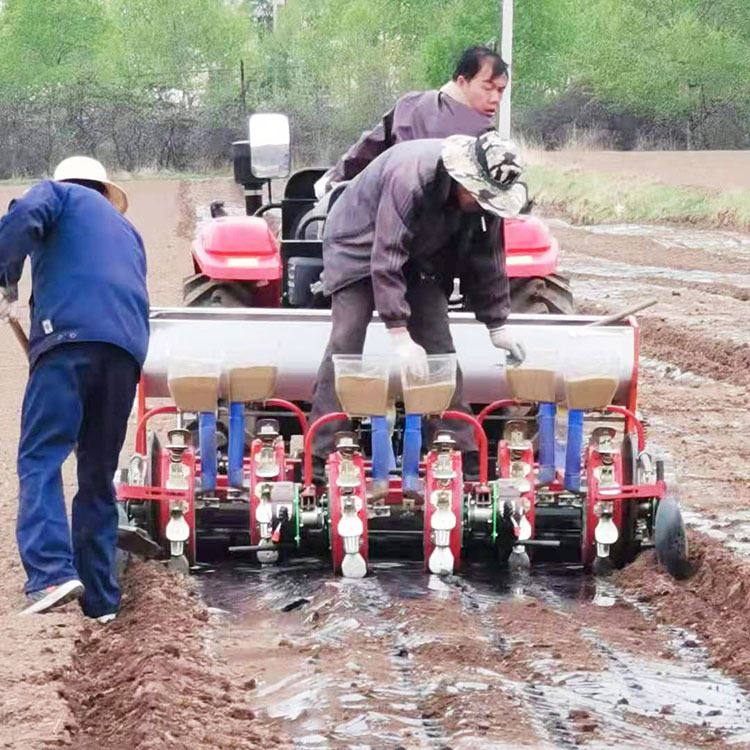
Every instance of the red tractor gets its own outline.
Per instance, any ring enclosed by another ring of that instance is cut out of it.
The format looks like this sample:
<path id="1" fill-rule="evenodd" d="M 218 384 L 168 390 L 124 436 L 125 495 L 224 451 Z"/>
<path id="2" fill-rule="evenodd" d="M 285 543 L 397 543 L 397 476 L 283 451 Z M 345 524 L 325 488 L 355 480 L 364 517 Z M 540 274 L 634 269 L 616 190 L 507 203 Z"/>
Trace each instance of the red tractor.
<path id="1" fill-rule="evenodd" d="M 184 302 L 188 306 L 243 307 L 282 307 L 305 308 L 326 306 L 325 299 L 313 290 L 323 268 L 320 236 L 325 214 L 317 209 L 314 185 L 326 169 L 308 169 L 297 172 L 287 180 L 282 201 L 274 204 L 270 195 L 270 179 L 289 175 L 289 123 L 283 115 L 253 115 L 250 119 L 250 140 L 233 143 L 234 178 L 245 190 L 246 216 L 227 216 L 220 201 L 211 205 L 211 219 L 199 225 L 192 252 L 195 273 L 184 280 Z M 545 224 L 533 216 L 525 215 L 504 222 L 506 261 L 510 279 L 512 312 L 542 314 L 567 314 L 575 312 L 569 280 L 558 273 L 560 258 L 559 245 Z M 281 230 L 278 240 L 262 216 L 273 209 L 281 209 Z M 456 288 L 451 307 L 455 310 L 462 309 L 460 289 Z M 263 204 L 263 186 L 268 185 L 269 201 Z"/>

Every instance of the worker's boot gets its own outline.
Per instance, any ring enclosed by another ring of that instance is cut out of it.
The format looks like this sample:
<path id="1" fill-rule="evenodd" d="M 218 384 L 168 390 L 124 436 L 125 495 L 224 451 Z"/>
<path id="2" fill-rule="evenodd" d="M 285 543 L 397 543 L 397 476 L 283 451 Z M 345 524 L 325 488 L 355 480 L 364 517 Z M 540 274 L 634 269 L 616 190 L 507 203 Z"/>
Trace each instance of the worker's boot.
<path id="1" fill-rule="evenodd" d="M 80 580 L 76 579 L 72 579 L 62 583 L 50 586 L 44 589 L 27 594 L 27 607 L 21 611 L 22 615 L 42 613 L 63 605 L 69 602 L 82 597 L 84 592 L 84 587 Z"/>
<path id="2" fill-rule="evenodd" d="M 479 481 L 479 466 L 480 464 L 478 451 L 467 451 L 462 454 L 462 468 L 464 481 L 470 481 L 475 482 Z"/>

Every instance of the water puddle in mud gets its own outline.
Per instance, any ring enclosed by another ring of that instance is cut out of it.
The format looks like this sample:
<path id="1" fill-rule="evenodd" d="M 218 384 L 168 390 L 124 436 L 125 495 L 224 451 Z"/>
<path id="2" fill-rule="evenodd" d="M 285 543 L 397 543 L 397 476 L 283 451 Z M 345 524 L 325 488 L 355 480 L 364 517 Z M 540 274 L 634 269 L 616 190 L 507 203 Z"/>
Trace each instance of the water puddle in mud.
<path id="1" fill-rule="evenodd" d="M 303 599 L 310 600 L 325 584 L 326 580 L 335 581 L 329 567 L 316 558 L 298 558 L 290 564 L 275 566 L 260 566 L 248 563 L 235 564 L 221 562 L 215 566 L 207 566 L 199 575 L 204 599 L 209 606 L 240 617 L 245 610 L 255 607 L 260 600 L 268 610 L 283 611 L 285 607 L 298 603 Z M 305 609 L 302 604 L 298 609 Z"/>
<path id="2" fill-rule="evenodd" d="M 720 542 L 729 548 L 746 557 L 750 557 L 750 508 L 734 510 L 725 509 L 715 514 L 708 515 L 683 509 L 683 517 L 686 525 Z"/>
<path id="3" fill-rule="evenodd" d="M 710 254 L 725 257 L 727 252 L 731 252 L 733 256 L 750 257 L 750 234 L 720 230 L 707 230 L 657 225 L 619 224 L 606 224 L 604 225 L 582 225 L 572 227 L 594 234 L 622 237 L 645 237 L 666 248 L 702 250 Z"/>
<path id="4" fill-rule="evenodd" d="M 218 567 L 200 578 L 206 602 L 243 628 L 263 617 L 276 635 L 305 650 L 305 655 L 290 656 L 283 671 L 259 679 L 253 708 L 294 728 L 295 747 L 314 749 L 348 747 L 397 748 L 442 748 L 455 745 L 440 716 L 427 715 L 422 707 L 442 686 L 415 676 L 412 652 L 422 646 L 440 641 L 440 631 L 431 624 L 422 630 L 385 614 L 387 608 L 427 600 L 443 602 L 448 609 L 466 607 L 479 613 L 507 597 L 526 596 L 523 585 L 507 574 L 493 572 L 483 565 L 472 566 L 460 577 L 441 578 L 424 574 L 421 562 L 374 562 L 372 576 L 358 582 L 335 578 L 326 563 L 311 559 L 280 567 Z M 590 599 L 593 591 L 590 580 L 575 573 L 546 577 L 550 585 L 563 596 Z M 472 679 L 457 680 L 447 691 L 481 696 L 490 686 L 479 670 Z M 336 670 L 322 662 L 335 661 Z M 375 653 L 367 644 L 377 644 Z M 299 604 L 290 612 L 289 604 Z"/>
<path id="5" fill-rule="evenodd" d="M 259 601 L 270 611 L 288 611 L 301 610 L 326 588 L 357 591 L 364 596 L 369 607 L 425 597 L 449 598 L 466 591 L 467 584 L 471 586 L 470 597 L 476 609 L 485 609 L 508 597 L 526 595 L 527 589 L 542 597 L 545 591 L 553 596 L 572 601 L 593 601 L 598 586 L 594 578 L 582 574 L 580 566 L 555 566 L 537 568 L 522 576 L 503 570 L 493 570 L 490 566 L 480 563 L 467 565 L 460 575 L 445 577 L 425 574 L 421 562 L 375 561 L 371 563 L 372 575 L 361 581 L 348 580 L 334 576 L 325 561 L 303 557 L 283 566 L 218 565 L 201 574 L 201 587 L 208 606 L 240 618 L 249 609 L 255 609 Z"/>
<path id="6" fill-rule="evenodd" d="M 579 567 L 541 567 L 522 574 L 496 570 L 485 564 L 467 565 L 461 575 L 444 578 L 426 575 L 419 562 L 374 562 L 372 576 L 357 582 L 334 577 L 325 561 L 307 558 L 282 567 L 218 567 L 200 579 L 206 602 L 243 628 L 267 620 L 273 631 L 305 653 L 290 653 L 283 670 L 258 681 L 254 708 L 294 729 L 296 748 L 458 748 L 456 730 L 444 727 L 442 716 L 424 714 L 425 701 L 446 685 L 422 680 L 415 671 L 411 653 L 421 645 L 441 643 L 441 631 L 426 610 L 423 628 L 418 619 L 401 622 L 392 615 L 402 604 L 419 613 L 419 601 L 444 603 L 445 607 L 477 618 L 477 633 L 488 649 L 497 653 L 498 671 L 476 664 L 470 677 L 454 678 L 446 692 L 473 696 L 479 702 L 496 681 L 533 709 L 537 728 L 555 746 L 577 747 L 576 734 L 570 730 L 570 717 L 590 715 L 599 733 L 585 742 L 588 746 L 653 747 L 652 721 L 679 730 L 711 732 L 730 742 L 750 742 L 750 701 L 736 683 L 708 667 L 703 648 L 684 649 L 686 634 L 673 632 L 670 658 L 633 655 L 612 644 L 601 629 L 580 628 L 581 637 L 607 668 L 596 671 L 563 671 L 542 648 L 533 669 L 545 678 L 520 682 L 502 675 L 502 656 L 513 643 L 487 626 L 492 609 L 511 599 L 532 600 L 562 614 L 588 607 L 622 605 L 624 601 L 613 584 L 582 573 Z M 488 737 L 472 734 L 472 740 L 493 748 Z M 686 741 L 673 747 L 691 747 Z M 665 749 L 672 745 L 659 739 Z"/>
<path id="7" fill-rule="evenodd" d="M 634 729 L 631 722 L 624 722 L 624 714 L 635 714 L 645 719 L 664 718 L 678 724 L 713 730 L 737 743 L 750 740 L 750 700 L 737 684 L 717 671 L 706 666 L 704 653 L 691 653 L 682 646 L 683 639 L 674 639 L 673 648 L 679 659 L 641 658 L 612 647 L 597 633 L 582 631 L 595 651 L 606 660 L 607 669 L 600 672 L 578 672 L 556 675 L 551 685 L 536 686 L 544 699 L 558 708 L 564 707 L 569 713 L 584 710 L 604 719 L 622 740 L 644 738 L 643 732 Z"/>
<path id="8" fill-rule="evenodd" d="M 699 250 L 716 259 L 720 267 L 726 267 L 727 258 L 750 258 L 750 234 L 715 230 L 703 230 L 655 225 L 622 224 L 600 225 L 572 225 L 563 221 L 552 221 L 551 226 L 555 224 L 593 234 L 625 238 L 634 237 L 647 238 L 668 249 Z M 721 284 L 742 288 L 750 287 L 750 275 L 699 269 L 686 269 L 621 262 L 600 258 L 576 257 L 575 253 L 566 253 L 563 260 L 566 271 L 591 276 L 623 280 L 650 277 L 667 281 L 692 282 L 698 284 Z"/>
<path id="9" fill-rule="evenodd" d="M 687 370 L 683 370 L 676 365 L 662 360 L 641 356 L 639 359 L 639 365 L 642 371 L 648 372 L 658 377 L 692 385 L 709 384 L 719 382 Z"/>
<path id="10" fill-rule="evenodd" d="M 641 280 L 645 277 L 650 277 L 671 281 L 694 282 L 698 284 L 722 284 L 738 287 L 750 287 L 750 274 L 725 273 L 703 270 L 672 268 L 661 266 L 636 265 L 599 258 L 593 259 L 589 256 L 579 258 L 566 254 L 564 261 L 564 271 L 590 276 L 622 280 L 628 279 Z"/>

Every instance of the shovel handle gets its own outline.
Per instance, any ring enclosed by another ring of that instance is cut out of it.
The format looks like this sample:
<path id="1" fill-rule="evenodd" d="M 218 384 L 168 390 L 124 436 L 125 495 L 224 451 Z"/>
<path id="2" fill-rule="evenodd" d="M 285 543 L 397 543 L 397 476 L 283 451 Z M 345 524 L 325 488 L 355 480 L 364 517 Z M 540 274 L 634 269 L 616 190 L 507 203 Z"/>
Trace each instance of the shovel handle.
<path id="1" fill-rule="evenodd" d="M 620 312 L 612 314 L 591 323 L 586 324 L 584 327 L 598 327 L 619 321 L 645 309 L 657 304 L 660 301 L 656 298 L 653 298 L 645 302 L 640 303 Z"/>
<path id="2" fill-rule="evenodd" d="M 23 328 L 17 319 L 13 318 L 9 318 L 9 324 L 14 335 L 26 354 L 28 355 L 29 351 L 29 340 L 27 335 Z"/>

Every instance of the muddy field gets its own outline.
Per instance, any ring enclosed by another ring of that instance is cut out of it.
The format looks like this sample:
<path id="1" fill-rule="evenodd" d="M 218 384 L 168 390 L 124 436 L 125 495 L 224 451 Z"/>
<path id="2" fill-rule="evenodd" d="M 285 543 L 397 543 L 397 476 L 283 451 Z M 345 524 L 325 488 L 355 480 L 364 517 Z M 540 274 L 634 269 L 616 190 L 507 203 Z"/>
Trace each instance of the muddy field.
<path id="1" fill-rule="evenodd" d="M 576 228 L 553 221 L 580 304 L 588 310 L 612 311 L 654 295 L 660 304 L 643 314 L 641 408 L 648 417 L 649 436 L 671 454 L 688 520 L 697 530 L 691 544 L 696 575 L 680 584 L 659 573 L 650 554 L 613 580 L 597 581 L 574 570 L 539 568 L 527 576 L 510 575 L 478 562 L 461 576 L 445 580 L 423 575 L 417 563 L 381 562 L 364 582 L 334 579 L 324 561 L 303 560 L 286 569 L 261 569 L 245 563 L 206 570 L 186 583 L 151 562 L 128 570 L 122 616 L 107 628 L 89 623 L 75 610 L 19 621 L 23 575 L 15 549 L 15 450 L 25 373 L 23 358 L 8 331 L 1 329 L 0 391 L 4 397 L 0 504 L 5 522 L 0 529 L 0 748 L 239 748 L 274 747 L 391 750 L 540 747 L 637 748 L 750 747 L 750 649 L 747 644 L 750 615 L 750 465 L 748 393 L 750 386 L 750 237 L 730 233 L 629 226 Z M 153 304 L 178 304 L 181 276 L 189 271 L 189 246 L 197 209 L 214 197 L 239 198 L 229 181 L 190 182 L 145 180 L 131 183 L 132 218 L 147 240 Z M 71 461 L 65 481 L 72 496 L 74 469 Z M 15 191 L 1 188 L 0 205 Z"/>
<path id="2" fill-rule="evenodd" d="M 717 190 L 750 190 L 750 152 L 746 151 L 627 151 L 564 150 L 555 152 L 539 152 L 536 158 L 543 162 L 559 166 L 573 167 L 586 171 L 594 171 L 617 175 L 630 175 L 640 180 L 654 181 L 676 186 L 687 186 Z"/>

